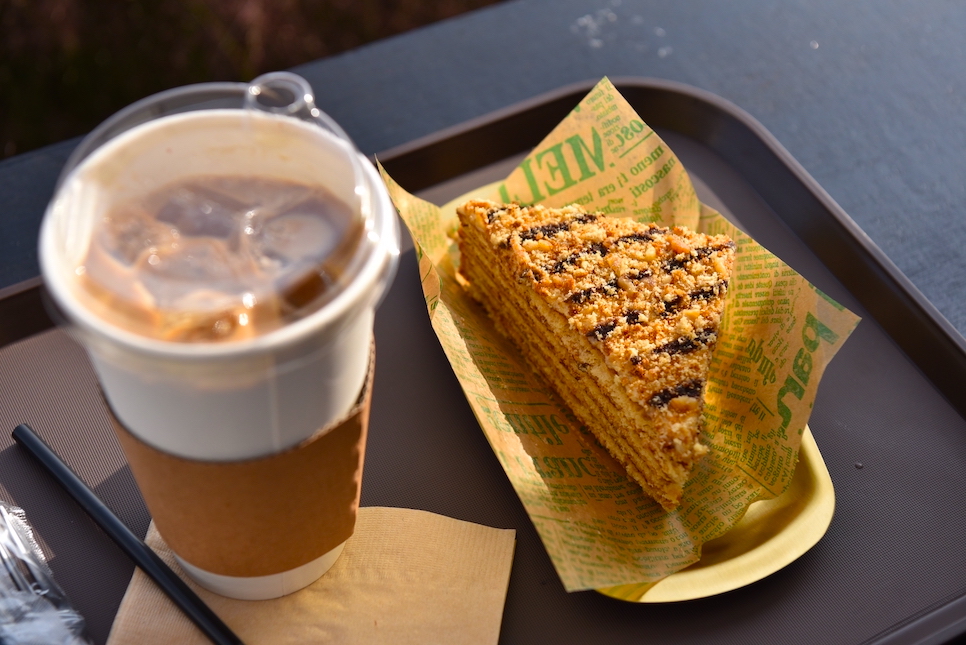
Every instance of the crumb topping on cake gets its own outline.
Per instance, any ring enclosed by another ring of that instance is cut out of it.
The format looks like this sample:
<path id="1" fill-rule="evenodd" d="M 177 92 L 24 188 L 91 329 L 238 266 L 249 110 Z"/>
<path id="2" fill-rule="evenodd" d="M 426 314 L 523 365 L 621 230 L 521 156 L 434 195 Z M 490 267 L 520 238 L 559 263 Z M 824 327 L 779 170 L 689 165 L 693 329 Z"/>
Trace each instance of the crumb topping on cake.
<path id="1" fill-rule="evenodd" d="M 471 295 L 485 307 L 497 330 L 514 342 L 533 370 L 538 372 L 606 449 L 646 491 L 668 511 L 678 506 L 695 460 L 708 450 L 700 441 L 703 396 L 735 256 L 735 245 L 728 237 L 703 235 L 683 228 L 666 228 L 584 211 L 576 205 L 558 209 L 474 200 L 459 207 L 460 272 Z"/>
<path id="2" fill-rule="evenodd" d="M 651 408 L 689 409 L 690 403 L 678 399 L 701 399 L 705 378 L 688 364 L 672 360 L 673 356 L 710 351 L 715 341 L 734 260 L 735 243 L 725 236 L 710 236 L 679 227 L 669 228 L 585 212 L 575 205 L 556 210 L 538 205 L 526 207 L 478 200 L 461 207 L 487 233 L 493 246 L 503 250 L 520 280 L 526 281 L 566 318 L 570 327 L 598 345 L 634 401 Z"/>

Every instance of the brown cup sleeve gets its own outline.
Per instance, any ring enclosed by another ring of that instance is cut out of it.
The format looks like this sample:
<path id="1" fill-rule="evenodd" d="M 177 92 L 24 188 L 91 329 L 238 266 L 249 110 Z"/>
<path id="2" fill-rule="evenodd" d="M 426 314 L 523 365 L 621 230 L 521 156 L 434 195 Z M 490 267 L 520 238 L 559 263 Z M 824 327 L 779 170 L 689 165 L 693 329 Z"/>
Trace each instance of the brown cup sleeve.
<path id="1" fill-rule="evenodd" d="M 326 427 L 299 445 L 278 454 L 243 461 L 221 462 L 192 460 L 162 452 L 134 436 L 111 414 L 113 426 L 150 512 L 161 535 L 174 552 L 185 561 L 208 572 L 229 576 L 253 577 L 281 573 L 311 562 L 344 542 L 352 535 L 358 510 L 374 372 L 374 349 L 366 381 L 357 403 L 345 418 Z"/>

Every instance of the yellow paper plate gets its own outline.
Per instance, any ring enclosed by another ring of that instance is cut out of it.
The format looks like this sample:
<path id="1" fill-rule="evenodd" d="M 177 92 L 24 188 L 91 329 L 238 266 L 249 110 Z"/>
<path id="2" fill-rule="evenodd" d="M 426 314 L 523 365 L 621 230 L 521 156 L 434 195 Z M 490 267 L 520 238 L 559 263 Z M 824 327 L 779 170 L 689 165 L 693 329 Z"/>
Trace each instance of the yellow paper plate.
<path id="1" fill-rule="evenodd" d="M 835 504 L 834 491 L 830 476 L 809 428 L 805 427 L 796 472 L 786 491 L 777 498 L 753 503 L 740 521 L 724 535 L 703 545 L 701 559 L 696 563 L 655 583 L 621 585 L 596 590 L 605 595 L 630 602 L 649 603 L 673 602 L 707 597 L 736 589 L 761 579 L 788 565 L 815 545 L 827 530 L 833 516 Z M 467 200 L 492 196 L 500 182 L 493 182 L 466 193 L 442 206 L 442 213 L 455 213 L 456 207 Z"/>
<path id="2" fill-rule="evenodd" d="M 740 521 L 725 535 L 704 544 L 700 561 L 654 584 L 624 585 L 596 590 L 605 595 L 630 602 L 649 603 L 673 602 L 707 597 L 736 589 L 766 577 L 794 561 L 816 544 L 830 525 L 835 505 L 834 489 L 827 468 L 810 431 L 806 426 L 799 454 L 800 459 L 792 481 L 784 493 L 776 498 L 753 503 Z"/>

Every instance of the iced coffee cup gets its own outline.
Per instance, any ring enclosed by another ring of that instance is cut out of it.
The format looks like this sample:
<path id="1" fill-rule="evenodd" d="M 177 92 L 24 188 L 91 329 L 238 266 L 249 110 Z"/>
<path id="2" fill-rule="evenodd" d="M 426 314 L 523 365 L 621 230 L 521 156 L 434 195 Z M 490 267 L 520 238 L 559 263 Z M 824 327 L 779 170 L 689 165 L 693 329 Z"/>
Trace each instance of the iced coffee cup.
<path id="1" fill-rule="evenodd" d="M 67 164 L 40 231 L 40 261 L 47 289 L 77 339 L 86 347 L 131 466 L 158 527 L 188 573 L 202 585 L 225 595 L 251 599 L 281 596 L 309 584 L 325 572 L 338 557 L 358 505 L 372 363 L 374 310 L 394 275 L 398 249 L 397 217 L 375 168 L 359 154 L 341 128 L 314 106 L 310 86 L 296 75 L 278 73 L 244 84 L 203 84 L 163 93 L 129 107 L 92 132 Z M 339 510 L 330 510 L 327 500 L 339 498 Z"/>

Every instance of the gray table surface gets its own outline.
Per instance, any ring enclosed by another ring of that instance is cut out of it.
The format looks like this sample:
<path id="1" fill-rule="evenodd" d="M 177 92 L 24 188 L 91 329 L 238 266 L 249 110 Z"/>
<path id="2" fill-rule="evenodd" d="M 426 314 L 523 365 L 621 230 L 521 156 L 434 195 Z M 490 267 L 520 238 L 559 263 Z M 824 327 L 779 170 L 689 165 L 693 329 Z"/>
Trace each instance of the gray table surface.
<path id="1" fill-rule="evenodd" d="M 709 90 L 737 104 L 762 122 L 958 329 L 966 333 L 966 161 L 966 5 L 945 0 L 787 0 L 783 2 L 760 0 L 661 2 L 654 0 L 513 0 L 297 68 L 315 86 L 319 104 L 345 127 L 365 153 L 374 153 L 575 81 L 611 76 L 644 76 L 675 80 Z M 0 288 L 37 275 L 36 230 L 59 169 L 75 142 L 66 142 L 0 162 Z"/>
<path id="2" fill-rule="evenodd" d="M 319 105 L 341 123 L 365 153 L 375 153 L 570 83 L 608 76 L 658 77 L 690 84 L 727 98 L 760 120 L 957 328 L 966 334 L 966 221 L 960 206 L 966 196 L 966 17 L 966 5 L 945 0 L 784 0 L 658 2 L 654 0 L 514 0 L 297 68 L 314 85 Z M 76 144 L 76 139 L 0 162 L 0 289 L 37 275 L 36 239 L 39 222 L 63 162 Z"/>

